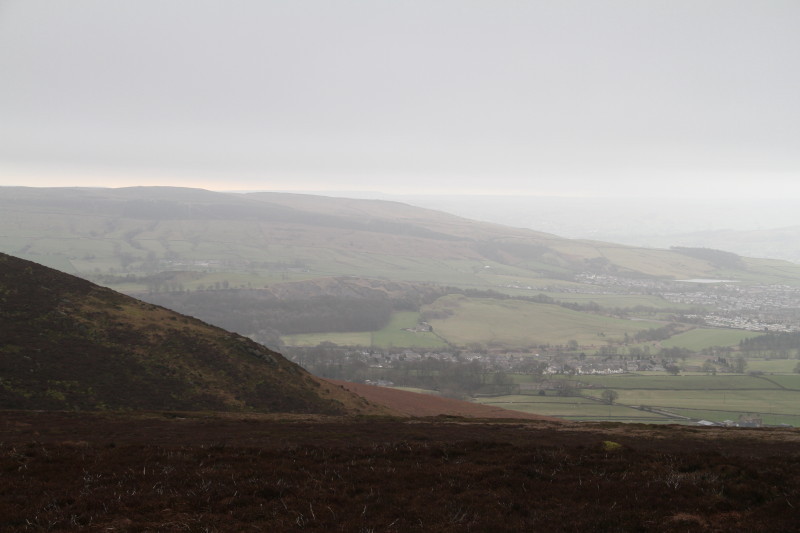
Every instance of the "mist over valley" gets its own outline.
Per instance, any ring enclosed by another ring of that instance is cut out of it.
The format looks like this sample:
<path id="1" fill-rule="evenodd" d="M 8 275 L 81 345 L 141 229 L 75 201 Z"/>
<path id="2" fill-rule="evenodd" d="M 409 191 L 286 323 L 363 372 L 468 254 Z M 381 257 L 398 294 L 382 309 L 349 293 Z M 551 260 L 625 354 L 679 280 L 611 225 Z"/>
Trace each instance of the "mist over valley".
<path id="1" fill-rule="evenodd" d="M 0 3 L 0 413 L 0 531 L 234 532 L 249 531 L 437 532 L 604 531 L 796 531 L 800 500 L 800 257 L 800 2 L 785 0 L 485 2 L 480 0 L 288 2 L 8 0 Z"/>

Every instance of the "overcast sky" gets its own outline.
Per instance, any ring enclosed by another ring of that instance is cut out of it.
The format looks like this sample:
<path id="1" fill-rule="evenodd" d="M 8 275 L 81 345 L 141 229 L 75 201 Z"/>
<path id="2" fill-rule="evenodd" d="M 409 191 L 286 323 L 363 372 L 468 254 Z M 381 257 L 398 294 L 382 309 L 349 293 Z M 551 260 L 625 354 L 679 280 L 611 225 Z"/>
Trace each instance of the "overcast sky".
<path id="1" fill-rule="evenodd" d="M 796 0 L 550 0 L 384 0 L 0 0 L 0 185 L 118 186 L 151 184 L 195 186 L 221 190 L 372 190 L 393 193 L 453 193 L 779 197 L 800 196 L 800 2 Z"/>

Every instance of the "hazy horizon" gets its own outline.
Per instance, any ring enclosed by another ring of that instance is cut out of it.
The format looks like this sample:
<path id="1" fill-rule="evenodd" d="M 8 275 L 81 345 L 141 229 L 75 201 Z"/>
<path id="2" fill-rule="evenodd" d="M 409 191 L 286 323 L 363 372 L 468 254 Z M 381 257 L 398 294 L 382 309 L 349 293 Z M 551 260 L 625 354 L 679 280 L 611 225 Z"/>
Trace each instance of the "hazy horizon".
<path id="1" fill-rule="evenodd" d="M 800 263 L 800 223 L 794 198 L 770 199 L 726 199 L 641 197 L 633 198 L 563 197 L 551 196 L 392 194 L 363 191 L 292 191 L 240 190 L 236 191 L 214 191 L 226 194 L 273 192 L 289 194 L 305 194 L 352 199 L 391 201 L 452 214 L 463 218 L 544 232 L 571 239 L 584 239 L 651 248 L 666 248 L 681 246 L 718 249 L 749 257 L 781 259 Z"/>

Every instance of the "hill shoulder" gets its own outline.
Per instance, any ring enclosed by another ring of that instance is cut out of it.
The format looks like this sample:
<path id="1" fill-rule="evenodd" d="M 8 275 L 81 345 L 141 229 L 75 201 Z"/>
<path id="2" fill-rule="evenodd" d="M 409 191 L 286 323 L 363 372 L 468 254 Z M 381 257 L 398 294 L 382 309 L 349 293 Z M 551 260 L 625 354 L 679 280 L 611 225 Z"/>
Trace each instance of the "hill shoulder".
<path id="1" fill-rule="evenodd" d="M 334 414 L 386 412 L 360 398 L 328 386 L 279 354 L 251 340 L 155 305 L 148 304 L 67 274 L 0 253 L 0 330 L 4 332 L 0 349 L 0 407 L 18 409 L 160 409 L 320 413 Z"/>

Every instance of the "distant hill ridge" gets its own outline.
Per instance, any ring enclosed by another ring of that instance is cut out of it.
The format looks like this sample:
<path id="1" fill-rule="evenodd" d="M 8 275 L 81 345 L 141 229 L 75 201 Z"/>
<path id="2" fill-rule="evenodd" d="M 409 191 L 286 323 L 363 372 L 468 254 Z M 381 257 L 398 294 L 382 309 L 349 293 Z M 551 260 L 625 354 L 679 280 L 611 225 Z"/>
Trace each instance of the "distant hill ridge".
<path id="1" fill-rule="evenodd" d="M 0 253 L 0 409 L 144 409 L 245 411 L 336 414 L 383 413 L 388 411 L 312 376 L 280 355 L 250 340 L 157 306 L 145 303 L 70 275 Z"/>
<path id="2" fill-rule="evenodd" d="M 306 271 L 312 276 L 348 275 L 405 281 L 481 285 L 489 278 L 478 270 L 489 264 L 503 269 L 500 275 L 571 281 L 582 272 L 667 279 L 722 277 L 736 279 L 737 272 L 749 278 L 762 274 L 794 279 L 800 271 L 796 266 L 758 260 L 715 262 L 715 257 L 584 240 L 566 239 L 552 234 L 477 221 L 392 201 L 351 199 L 287 193 L 224 193 L 177 187 L 130 187 L 117 189 L 0 187 L 0 251 L 31 259 L 88 277 L 94 273 L 135 272 L 193 269 L 210 261 L 237 268 L 277 268 L 278 263 Z"/>

